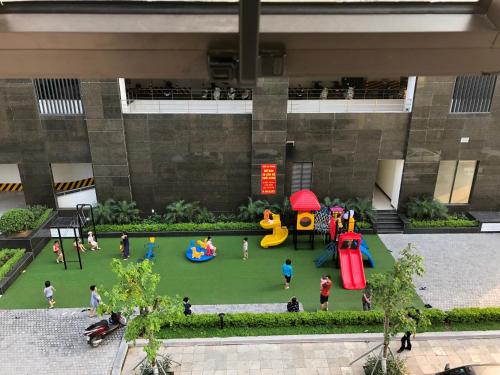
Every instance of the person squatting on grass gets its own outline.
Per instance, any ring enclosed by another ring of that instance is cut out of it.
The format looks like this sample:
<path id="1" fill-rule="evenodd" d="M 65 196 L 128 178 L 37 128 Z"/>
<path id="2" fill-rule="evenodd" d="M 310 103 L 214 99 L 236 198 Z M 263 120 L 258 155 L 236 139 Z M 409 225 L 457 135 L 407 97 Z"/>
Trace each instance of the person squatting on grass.
<path id="1" fill-rule="evenodd" d="M 80 238 L 79 238 L 73 242 L 73 246 L 76 251 L 86 252 L 86 249 L 82 242 Z"/>
<path id="2" fill-rule="evenodd" d="M 57 255 L 56 262 L 59 263 L 64 261 L 63 255 L 61 250 L 59 240 L 56 240 L 53 245 L 53 252 Z"/>
<path id="3" fill-rule="evenodd" d="M 248 260 L 248 239 L 246 236 L 243 240 L 243 260 Z"/>
<path id="4" fill-rule="evenodd" d="M 91 293 L 90 300 L 90 304 L 91 308 L 89 311 L 89 317 L 93 317 L 96 316 L 96 311 L 101 301 L 101 298 L 99 294 L 95 285 L 91 285 L 90 288 Z"/>
<path id="5" fill-rule="evenodd" d="M 329 295 L 332 284 L 330 275 L 323 275 L 320 281 L 320 309 L 326 311 L 328 311 L 328 307 Z"/>
<path id="6" fill-rule="evenodd" d="M 289 289 L 290 284 L 292 276 L 293 276 L 293 269 L 291 263 L 292 263 L 290 259 L 286 259 L 285 263 L 282 266 L 282 273 L 285 279 L 284 289 Z"/>
<path id="7" fill-rule="evenodd" d="M 291 299 L 287 304 L 287 312 L 299 312 L 300 310 L 299 302 L 298 302 L 296 297 L 295 296 L 291 298 Z"/>
<path id="8" fill-rule="evenodd" d="M 96 241 L 92 231 L 89 231 L 88 234 L 88 242 L 90 247 L 92 251 L 99 250 L 101 249 Z"/>
<path id="9" fill-rule="evenodd" d="M 49 309 L 51 309 L 55 306 L 53 305 L 57 302 L 54 299 L 54 292 L 57 290 L 51 285 L 50 281 L 46 281 L 45 283 L 45 287 L 43 291 L 44 295 L 45 296 L 47 300 L 49 305 Z"/>

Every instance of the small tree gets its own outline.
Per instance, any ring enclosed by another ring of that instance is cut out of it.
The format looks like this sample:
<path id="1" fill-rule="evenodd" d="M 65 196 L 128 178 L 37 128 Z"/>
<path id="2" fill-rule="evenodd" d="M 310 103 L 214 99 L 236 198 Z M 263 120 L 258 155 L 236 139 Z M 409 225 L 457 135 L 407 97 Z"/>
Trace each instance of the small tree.
<path id="1" fill-rule="evenodd" d="M 400 332 L 408 332 L 416 333 L 417 322 L 419 326 L 425 326 L 430 323 L 424 316 L 420 316 L 418 320 L 409 318 L 409 306 L 412 306 L 415 295 L 415 286 L 413 280 L 413 276 L 420 276 L 424 274 L 423 258 L 414 253 L 414 246 L 408 243 L 408 246 L 402 250 L 401 256 L 395 263 L 391 271 L 383 273 L 378 273 L 374 274 L 369 278 L 368 282 L 372 291 L 372 302 L 374 306 L 383 310 L 384 314 L 384 337 L 381 364 L 383 374 L 387 374 L 387 360 L 389 352 L 389 348 L 390 338 Z"/>
<path id="2" fill-rule="evenodd" d="M 129 321 L 125 336 L 126 341 L 134 341 L 139 338 L 144 338 L 148 340 L 148 344 L 144 348 L 148 361 L 154 369 L 157 362 L 157 353 L 160 347 L 160 343 L 156 336 L 163 325 L 171 325 L 174 320 L 182 315 L 182 304 L 180 300 L 164 296 L 158 296 L 156 291 L 161 277 L 152 271 L 152 262 L 146 260 L 140 263 L 130 263 L 126 268 L 119 259 L 114 259 L 111 264 L 112 271 L 117 275 L 117 282 L 110 291 L 103 291 L 103 296 L 107 299 L 108 303 L 102 303 L 99 307 L 99 313 L 115 311 L 120 311 Z"/>

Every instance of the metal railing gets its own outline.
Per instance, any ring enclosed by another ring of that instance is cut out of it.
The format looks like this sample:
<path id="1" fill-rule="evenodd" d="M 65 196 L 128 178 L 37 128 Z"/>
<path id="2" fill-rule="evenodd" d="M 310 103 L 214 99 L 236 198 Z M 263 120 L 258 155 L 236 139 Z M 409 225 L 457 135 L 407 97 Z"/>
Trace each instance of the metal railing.
<path id="1" fill-rule="evenodd" d="M 226 88 L 204 89 L 178 88 L 127 88 L 127 102 L 130 103 L 136 100 L 252 100 L 252 90 L 245 88 Z"/>
<path id="2" fill-rule="evenodd" d="M 364 89 L 342 88 L 328 88 L 320 89 L 298 88 L 289 88 L 288 94 L 289 100 L 345 100 L 368 99 L 405 99 L 405 89 Z"/>

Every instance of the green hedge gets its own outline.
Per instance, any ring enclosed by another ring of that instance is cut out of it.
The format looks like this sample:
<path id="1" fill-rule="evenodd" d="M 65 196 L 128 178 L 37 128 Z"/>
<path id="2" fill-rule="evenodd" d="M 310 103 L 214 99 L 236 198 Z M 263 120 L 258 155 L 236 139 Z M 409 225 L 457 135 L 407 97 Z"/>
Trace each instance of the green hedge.
<path id="1" fill-rule="evenodd" d="M 410 222 L 412 228 L 430 228 L 461 227 L 477 227 L 479 224 L 479 222 L 474 220 L 459 218 L 448 218 L 450 219 L 434 220 L 421 220 L 411 219 Z"/>
<path id="2" fill-rule="evenodd" d="M 32 225 L 36 219 L 32 211 L 26 208 L 14 208 L 4 213 L 0 218 L 0 232 L 4 233 L 8 235 L 24 231 L 31 229 Z"/>
<path id="3" fill-rule="evenodd" d="M 53 210 L 52 208 L 45 208 L 43 212 L 38 216 L 32 224 L 31 227 L 31 229 L 38 229 L 49 217 Z"/>
<path id="4" fill-rule="evenodd" d="M 258 223 L 236 222 L 218 222 L 216 223 L 203 223 L 199 224 L 195 223 L 156 224 L 147 224 L 143 223 L 135 224 L 124 224 L 120 225 L 110 224 L 102 224 L 96 225 L 96 232 L 149 232 L 172 231 L 206 231 L 229 230 L 251 230 L 262 229 Z"/>
<path id="5" fill-rule="evenodd" d="M 14 266 L 22 257 L 25 251 L 24 249 L 0 249 L 0 279 L 4 277 Z"/>
<path id="6" fill-rule="evenodd" d="M 370 222 L 366 221 L 359 221 L 355 224 L 361 229 L 368 229 L 372 228 L 372 224 Z"/>
<path id="7" fill-rule="evenodd" d="M 258 328 L 302 326 L 370 326 L 383 324 L 383 313 L 379 310 L 372 311 L 350 311 L 283 313 L 251 313 L 225 314 L 224 321 L 226 327 L 239 328 L 251 327 Z M 464 308 L 454 309 L 447 312 L 436 309 L 427 309 L 422 311 L 432 324 L 439 325 L 450 323 L 461 323 L 500 322 L 500 307 L 496 308 Z M 188 317 L 183 317 L 174 321 L 169 327 L 180 328 L 206 329 L 219 327 L 220 321 L 216 314 L 195 314 Z"/>

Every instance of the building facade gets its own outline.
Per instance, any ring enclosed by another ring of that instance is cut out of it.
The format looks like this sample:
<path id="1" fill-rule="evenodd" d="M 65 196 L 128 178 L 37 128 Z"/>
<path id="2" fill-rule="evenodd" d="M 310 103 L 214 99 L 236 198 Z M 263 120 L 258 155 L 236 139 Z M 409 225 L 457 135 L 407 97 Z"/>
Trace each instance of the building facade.
<path id="1" fill-rule="evenodd" d="M 249 197 L 279 202 L 298 188 L 311 188 L 318 196 L 344 199 L 357 197 L 372 199 L 376 188 L 390 200 L 393 208 L 401 210 L 409 197 L 420 195 L 434 196 L 457 210 L 499 210 L 500 206 L 500 85 L 495 76 L 485 76 L 489 81 L 476 81 L 466 87 L 459 76 L 419 76 L 402 99 L 359 100 L 355 98 L 320 98 L 295 100 L 290 94 L 290 84 L 288 78 L 260 78 L 247 101 L 213 100 L 203 102 L 189 98 L 181 100 L 127 100 L 123 80 L 101 80 L 81 79 L 78 83 L 79 97 L 63 100 L 54 95 L 44 95 L 44 84 L 30 79 L 0 80 L 0 164 L 17 165 L 26 203 L 57 206 L 53 165 L 58 164 L 91 164 L 97 199 L 135 200 L 143 212 L 162 211 L 167 204 L 175 200 L 198 201 L 213 211 L 233 211 Z M 261 195 L 261 164 L 277 164 L 276 195 Z M 69 106 L 58 114 L 57 105 Z M 69 92 L 63 85 L 52 89 Z M 0 176 L 1 183 L 10 183 L 5 176 Z M 471 107 L 465 108 L 462 103 L 471 103 Z M 77 101 L 76 110 L 69 107 Z M 138 108 L 146 102 L 150 107 Z M 164 107 L 166 102 L 176 106 Z"/>

